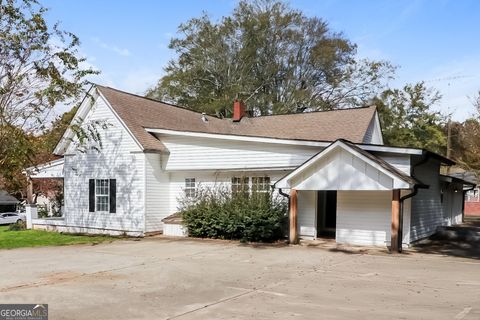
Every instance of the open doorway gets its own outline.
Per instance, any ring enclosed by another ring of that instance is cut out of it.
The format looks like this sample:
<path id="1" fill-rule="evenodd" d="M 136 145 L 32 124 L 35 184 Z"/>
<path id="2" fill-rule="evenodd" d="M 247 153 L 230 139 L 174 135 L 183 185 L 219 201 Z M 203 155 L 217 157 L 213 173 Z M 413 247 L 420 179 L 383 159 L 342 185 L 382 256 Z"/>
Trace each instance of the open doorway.
<path id="1" fill-rule="evenodd" d="M 333 190 L 328 190 L 326 191 L 318 191 L 317 194 L 317 237 L 335 237 L 336 226 L 337 204 L 337 191 Z"/>

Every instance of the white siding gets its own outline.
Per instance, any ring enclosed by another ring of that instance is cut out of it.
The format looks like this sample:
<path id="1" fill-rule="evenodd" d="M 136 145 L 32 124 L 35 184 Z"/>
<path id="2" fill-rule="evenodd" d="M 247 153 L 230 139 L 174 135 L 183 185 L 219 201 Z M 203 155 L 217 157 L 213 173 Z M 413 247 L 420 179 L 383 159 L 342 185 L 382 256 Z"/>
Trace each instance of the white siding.
<path id="1" fill-rule="evenodd" d="M 339 191 L 337 195 L 337 215 L 336 238 L 336 242 L 358 245 L 365 245 L 384 246 L 390 244 L 391 205 L 392 191 Z"/>
<path id="2" fill-rule="evenodd" d="M 370 144 L 374 144 L 383 145 L 383 139 L 378 116 L 378 115 L 377 111 L 372 119 L 367 130 L 363 139 L 363 143 Z"/>
<path id="3" fill-rule="evenodd" d="M 451 224 L 453 225 L 462 223 L 463 221 L 463 206 L 464 200 L 463 189 L 463 185 L 458 183 L 457 188 L 457 192 L 454 191 L 454 195 L 453 197 L 454 199 L 452 207 L 452 220 Z"/>
<path id="4" fill-rule="evenodd" d="M 418 180 L 429 186 L 429 189 L 419 189 L 417 195 L 412 198 L 411 229 L 411 241 L 415 241 L 429 236 L 435 232 L 437 227 L 446 224 L 444 220 L 444 206 L 441 201 L 439 171 L 440 173 L 440 164 L 438 160 L 430 159 L 429 161 L 416 167 L 415 170 L 415 175 Z"/>
<path id="5" fill-rule="evenodd" d="M 455 183 L 441 183 L 441 187 L 443 190 L 443 224 L 448 226 L 458 224 L 462 222 L 463 214 L 462 210 L 463 208 L 463 191 L 462 193 L 463 186 L 462 184 L 453 182 Z"/>
<path id="6" fill-rule="evenodd" d="M 178 224 L 167 224 L 169 223 L 163 225 L 163 235 L 167 236 L 176 237 L 186 237 L 188 236 L 188 232 L 187 228 L 182 225 Z"/>
<path id="7" fill-rule="evenodd" d="M 231 185 L 231 177 L 269 176 L 272 185 L 274 183 L 280 178 L 287 174 L 289 171 L 280 171 L 260 171 L 224 172 L 204 172 L 198 171 L 170 173 L 170 194 L 169 209 L 172 214 L 179 211 L 181 205 L 179 202 L 184 196 L 185 178 L 195 178 L 197 186 L 207 187 L 224 186 L 229 188 Z"/>
<path id="8" fill-rule="evenodd" d="M 439 175 L 440 165 L 437 160 L 431 160 L 415 169 L 416 173 L 419 180 L 429 185 L 429 189 L 420 189 L 417 195 L 412 199 L 411 238 L 412 242 L 429 236 L 436 232 L 437 227 L 454 225 L 462 222 L 463 212 L 462 213 L 463 203 L 463 185 L 459 183 L 454 183 L 442 182 Z M 443 190 L 443 200 L 441 195 Z"/>
<path id="9" fill-rule="evenodd" d="M 311 165 L 292 179 L 291 184 L 292 188 L 299 190 L 390 190 L 395 187 L 397 183 L 403 183 L 387 175 L 365 161 L 346 150 L 342 148 L 337 147 Z"/>
<path id="10" fill-rule="evenodd" d="M 91 110 L 85 119 L 85 122 L 96 120 L 106 120 L 110 126 L 104 130 L 100 129 L 103 146 L 101 152 L 91 151 L 84 153 L 76 152 L 71 145 L 65 158 L 64 170 L 65 178 L 65 218 L 67 226 L 144 232 L 144 167 L 145 161 L 143 153 L 137 153 L 141 150 L 136 143 L 117 119 L 100 96 L 94 104 Z M 107 213 L 89 212 L 89 179 L 116 179 L 117 194 L 116 199 L 116 213 Z"/>
<path id="11" fill-rule="evenodd" d="M 410 155 L 394 154 L 376 153 L 372 153 L 376 156 L 382 159 L 397 169 L 403 172 L 408 175 L 410 175 Z"/>
<path id="12" fill-rule="evenodd" d="M 316 197 L 317 191 L 298 191 L 297 199 L 298 203 L 298 228 L 300 237 L 308 239 L 312 238 L 316 238 Z"/>
<path id="13" fill-rule="evenodd" d="M 220 170 L 224 169 L 233 170 L 237 169 L 242 170 L 261 168 L 293 168 L 302 164 L 324 148 L 318 147 L 287 145 L 266 143 L 262 142 L 249 142 L 202 138 L 179 136 L 171 136 L 163 135 L 159 137 L 166 146 L 170 153 L 165 159 L 163 165 L 165 170 L 169 171 L 186 170 L 184 171 L 199 170 Z M 408 174 L 410 173 L 410 156 L 380 153 L 376 155 L 383 159 L 398 169 Z"/>
<path id="14" fill-rule="evenodd" d="M 256 142 L 234 141 L 215 139 L 175 136 L 161 136 L 160 138 L 170 152 L 165 168 L 167 171 L 184 170 L 210 170 L 233 169 L 272 168 L 292 168 L 298 166 L 320 151 L 321 147 L 296 146 Z"/>
<path id="15" fill-rule="evenodd" d="M 146 195 L 145 212 L 145 228 L 147 232 L 161 231 L 163 227 L 162 219 L 174 213 L 170 209 L 170 179 L 169 174 L 164 171 L 161 166 L 161 154 L 145 154 Z"/>

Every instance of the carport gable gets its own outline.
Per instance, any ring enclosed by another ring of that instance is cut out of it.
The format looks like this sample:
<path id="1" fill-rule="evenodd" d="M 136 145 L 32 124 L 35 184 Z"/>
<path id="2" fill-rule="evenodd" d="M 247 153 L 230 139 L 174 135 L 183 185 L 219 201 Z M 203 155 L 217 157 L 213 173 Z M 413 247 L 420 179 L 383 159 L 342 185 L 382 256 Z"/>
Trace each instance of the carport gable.
<path id="1" fill-rule="evenodd" d="M 313 157 L 276 183 L 276 188 L 283 188 L 301 190 L 377 190 L 410 189 L 417 183 L 414 179 L 395 168 L 383 160 L 361 149 L 351 142 L 344 140 L 337 140 L 324 150 Z"/>

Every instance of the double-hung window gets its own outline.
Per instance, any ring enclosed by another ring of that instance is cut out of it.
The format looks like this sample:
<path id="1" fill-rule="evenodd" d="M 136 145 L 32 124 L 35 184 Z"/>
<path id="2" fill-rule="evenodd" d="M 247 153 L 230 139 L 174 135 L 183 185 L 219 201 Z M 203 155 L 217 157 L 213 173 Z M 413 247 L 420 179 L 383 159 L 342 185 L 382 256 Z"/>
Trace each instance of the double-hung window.
<path id="1" fill-rule="evenodd" d="M 185 181 L 185 196 L 190 198 L 195 197 L 196 193 L 196 183 L 195 178 L 186 178 Z"/>
<path id="2" fill-rule="evenodd" d="M 89 179 L 89 212 L 103 212 L 116 213 L 116 179 Z"/>
<path id="3" fill-rule="evenodd" d="M 232 189 L 232 193 L 241 193 L 248 192 L 249 190 L 249 177 L 232 177 L 232 183 L 231 185 Z"/>
<path id="4" fill-rule="evenodd" d="M 95 210 L 97 211 L 104 212 L 108 212 L 109 210 L 109 180 L 107 179 L 96 179 L 95 182 L 95 203 L 96 205 Z"/>
<path id="5" fill-rule="evenodd" d="M 268 192 L 270 188 L 270 178 L 265 176 L 266 177 L 252 177 L 252 192 Z"/>

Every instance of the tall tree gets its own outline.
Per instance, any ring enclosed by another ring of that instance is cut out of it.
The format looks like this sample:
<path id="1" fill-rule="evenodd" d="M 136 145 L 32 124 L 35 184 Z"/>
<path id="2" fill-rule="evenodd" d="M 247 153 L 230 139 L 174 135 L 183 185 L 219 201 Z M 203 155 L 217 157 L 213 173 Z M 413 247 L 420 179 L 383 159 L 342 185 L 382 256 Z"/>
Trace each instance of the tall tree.
<path id="1" fill-rule="evenodd" d="M 90 68 L 81 67 L 85 59 L 79 56 L 78 50 L 79 40 L 74 34 L 60 29 L 58 23 L 50 27 L 45 19 L 46 9 L 34 0 L 1 0 L 0 5 L 0 182 L 19 187 L 22 183 L 14 183 L 19 172 L 26 166 L 33 163 L 32 155 L 35 151 L 35 147 L 32 141 L 46 126 L 48 117 L 52 109 L 58 102 L 73 103 L 83 94 L 87 76 L 98 73 Z"/>
<path id="2" fill-rule="evenodd" d="M 389 63 L 355 59 L 356 46 L 341 34 L 333 32 L 325 21 L 316 17 L 309 17 L 281 2 L 265 0 L 241 1 L 230 16 L 224 17 L 218 22 L 214 22 L 206 15 L 192 19 L 180 25 L 178 31 L 182 36 L 171 40 L 170 47 L 177 55 L 166 67 L 166 75 L 146 94 L 151 97 L 179 104 L 198 111 L 228 115 L 234 98 L 248 100 L 248 106 L 258 115 L 331 109 L 363 104 L 381 89 L 385 79 L 391 76 L 394 69 Z"/>
<path id="3" fill-rule="evenodd" d="M 451 128 L 451 148 L 452 152 L 451 156 L 457 163 L 457 165 L 466 170 L 476 174 L 477 179 L 480 179 L 480 139 L 477 138 L 480 137 L 480 92 L 478 92 L 471 101 L 476 110 L 476 114 L 462 122 L 453 122 L 450 124 Z"/>
<path id="4" fill-rule="evenodd" d="M 445 153 L 446 141 L 446 136 L 443 129 L 446 119 L 440 112 L 434 111 L 432 107 L 441 99 L 439 92 L 426 87 L 424 83 L 422 82 L 415 84 L 407 84 L 401 89 L 389 89 L 384 91 L 381 95 L 374 99 L 374 103 L 377 107 L 379 112 L 384 139 L 387 145 L 423 148 L 442 153 Z"/>

